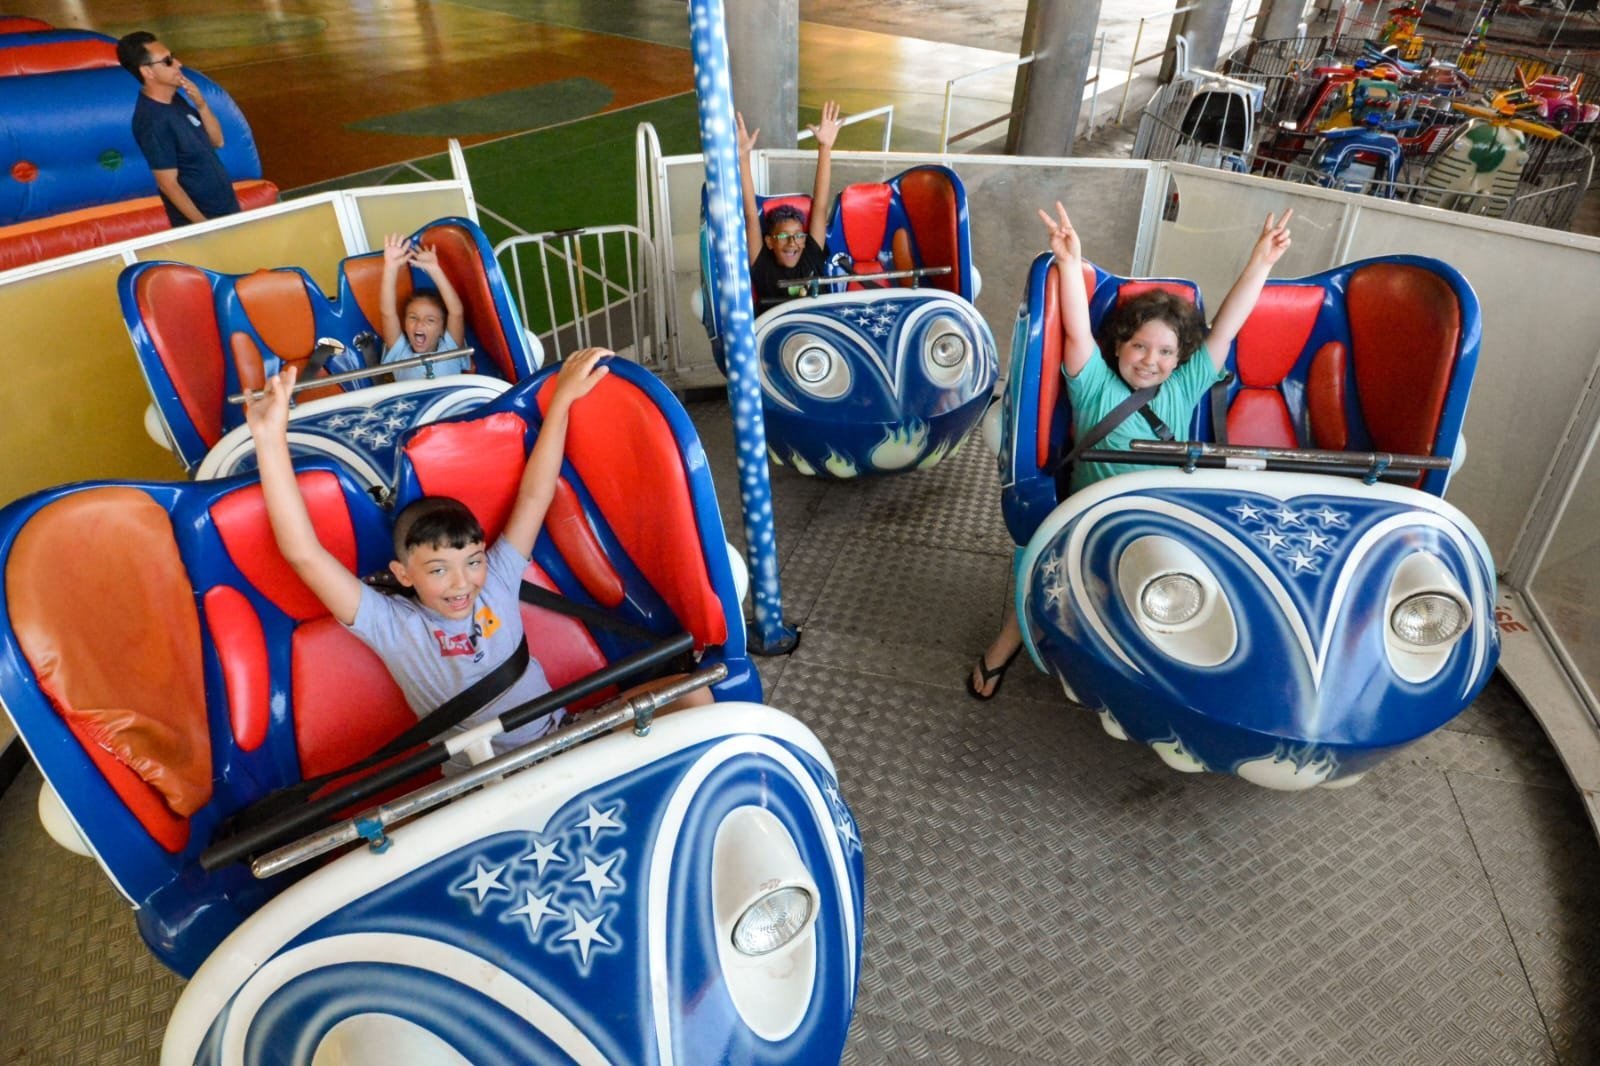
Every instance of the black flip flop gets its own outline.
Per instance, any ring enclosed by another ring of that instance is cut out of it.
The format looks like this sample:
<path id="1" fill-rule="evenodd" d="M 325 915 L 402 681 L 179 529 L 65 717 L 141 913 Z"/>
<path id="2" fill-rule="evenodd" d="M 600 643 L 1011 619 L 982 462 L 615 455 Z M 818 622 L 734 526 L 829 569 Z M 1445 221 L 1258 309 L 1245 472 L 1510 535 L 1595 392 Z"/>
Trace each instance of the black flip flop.
<path id="1" fill-rule="evenodd" d="M 982 678 L 982 682 L 986 687 L 992 680 L 995 687 L 987 694 L 982 693 L 974 683 L 970 670 L 966 680 L 966 686 L 969 696 L 980 701 L 988 701 L 997 696 L 1003 683 L 1004 675 L 1016 658 L 1021 649 L 1020 644 L 999 667 L 989 668 L 986 659 L 986 652 L 980 654 L 976 666 Z"/>

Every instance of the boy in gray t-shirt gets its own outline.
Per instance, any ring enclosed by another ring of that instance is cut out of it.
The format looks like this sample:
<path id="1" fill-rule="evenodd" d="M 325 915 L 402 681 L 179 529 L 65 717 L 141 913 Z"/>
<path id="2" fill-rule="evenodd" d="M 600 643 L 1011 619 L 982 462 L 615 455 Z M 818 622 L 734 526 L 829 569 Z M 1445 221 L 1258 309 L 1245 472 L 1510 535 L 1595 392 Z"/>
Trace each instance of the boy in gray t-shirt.
<path id="1" fill-rule="evenodd" d="M 245 416 L 256 445 L 258 465 L 269 518 L 281 554 L 332 615 L 378 654 L 421 719 L 505 661 L 523 640 L 518 588 L 559 477 L 570 408 L 609 372 L 599 361 L 613 353 L 593 347 L 573 354 L 562 365 L 553 395 L 500 538 L 488 549 L 482 527 L 464 504 L 449 497 L 422 497 L 395 518 L 395 559 L 389 567 L 400 584 L 415 593 L 415 599 L 386 596 L 363 583 L 319 542 L 298 488 L 287 445 L 288 400 L 297 374 L 292 367 L 267 382 L 263 392 L 248 402 Z M 541 666 L 531 658 L 522 676 L 510 689 L 464 723 L 463 730 L 550 690 Z M 558 712 L 493 741 L 496 751 L 516 746 L 547 731 L 558 721 Z M 455 752 L 450 767 L 458 769 L 469 764 L 464 752 Z M 479 760 L 490 753 L 472 750 Z"/>

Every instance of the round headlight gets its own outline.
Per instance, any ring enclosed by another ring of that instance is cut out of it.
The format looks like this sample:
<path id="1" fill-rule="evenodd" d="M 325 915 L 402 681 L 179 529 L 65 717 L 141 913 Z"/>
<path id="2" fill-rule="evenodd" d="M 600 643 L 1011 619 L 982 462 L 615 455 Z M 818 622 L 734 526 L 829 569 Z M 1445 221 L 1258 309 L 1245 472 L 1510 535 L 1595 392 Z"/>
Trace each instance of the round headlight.
<path id="1" fill-rule="evenodd" d="M 806 929 L 813 909 L 812 895 L 806 889 L 795 886 L 785 886 L 766 894 L 749 906 L 736 922 L 732 935 L 733 947 L 746 956 L 761 956 L 781 948 Z"/>
<path id="2" fill-rule="evenodd" d="M 967 358 L 968 346 L 966 339 L 956 332 L 944 332 L 935 337 L 929 348 L 929 356 L 935 364 L 944 368 L 953 368 L 960 365 Z"/>
<path id="3" fill-rule="evenodd" d="M 1205 591 L 1199 580 L 1185 573 L 1169 573 L 1156 577 L 1147 584 L 1140 595 L 1140 605 L 1145 615 L 1158 625 L 1176 626 L 1188 622 L 1198 615 L 1205 603 Z"/>
<path id="4" fill-rule="evenodd" d="M 1468 614 L 1465 605 L 1455 597 L 1438 592 L 1425 592 L 1407 597 L 1395 607 L 1390 616 L 1390 628 L 1400 640 L 1418 647 L 1436 647 L 1457 638 L 1468 626 Z"/>
<path id="5" fill-rule="evenodd" d="M 795 373 L 805 383 L 816 384 L 827 378 L 831 367 L 832 355 L 820 347 L 807 347 L 800 352 L 795 361 Z"/>

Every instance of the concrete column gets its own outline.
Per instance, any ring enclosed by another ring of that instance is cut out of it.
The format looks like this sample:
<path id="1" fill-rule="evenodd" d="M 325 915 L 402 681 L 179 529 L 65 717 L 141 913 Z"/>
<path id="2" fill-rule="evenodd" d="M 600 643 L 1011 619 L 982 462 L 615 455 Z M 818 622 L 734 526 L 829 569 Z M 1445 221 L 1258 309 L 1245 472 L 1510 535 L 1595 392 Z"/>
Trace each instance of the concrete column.
<path id="1" fill-rule="evenodd" d="M 1176 69 L 1174 43 L 1179 34 L 1185 36 L 1189 43 L 1189 66 L 1193 69 L 1216 70 L 1224 43 L 1230 7 L 1229 0 L 1188 0 L 1176 6 L 1187 6 L 1187 2 L 1199 2 L 1197 8 L 1174 17 L 1167 43 L 1169 54 L 1163 61 L 1158 79 L 1164 84 L 1172 80 Z"/>
<path id="2" fill-rule="evenodd" d="M 1298 28 L 1304 17 L 1305 0 L 1263 0 L 1255 25 L 1253 35 L 1256 40 L 1273 40 L 1293 38 L 1297 36 Z"/>
<path id="3" fill-rule="evenodd" d="M 1031 28 L 1033 37 L 1024 36 L 1024 55 L 1030 51 L 1037 57 L 1026 69 L 1025 96 L 1021 115 L 1016 125 L 1016 152 L 1022 155 L 1058 157 L 1071 155 L 1086 83 L 1091 70 L 1093 45 L 1100 12 L 1100 0 L 1030 0 L 1025 22 L 1025 35 Z"/>
<path id="4" fill-rule="evenodd" d="M 798 97 L 798 0 L 737 0 L 726 5 L 727 35 L 734 102 L 750 129 L 761 129 L 757 147 L 763 149 L 796 148 Z"/>

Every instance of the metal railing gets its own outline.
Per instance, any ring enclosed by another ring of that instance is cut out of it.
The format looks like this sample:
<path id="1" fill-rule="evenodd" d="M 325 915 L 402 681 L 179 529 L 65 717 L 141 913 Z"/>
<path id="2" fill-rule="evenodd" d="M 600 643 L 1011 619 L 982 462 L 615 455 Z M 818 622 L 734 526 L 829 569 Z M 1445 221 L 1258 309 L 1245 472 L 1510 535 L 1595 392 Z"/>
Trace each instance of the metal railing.
<path id="1" fill-rule="evenodd" d="M 659 138 L 652 124 L 645 122 L 636 126 L 636 227 L 643 233 L 654 254 L 656 276 L 666 286 L 652 303 L 655 311 L 654 332 L 661 360 L 674 367 L 680 364 L 680 352 L 677 302 L 672 295 L 673 263 L 666 173 Z"/>
<path id="2" fill-rule="evenodd" d="M 949 145 L 1016 116 L 1020 113 L 1020 107 L 978 125 L 951 135 L 950 126 L 955 87 L 958 83 L 989 74 L 1019 69 L 1034 62 L 1036 55 L 1031 54 L 1009 61 L 959 75 L 945 82 L 939 154 L 948 154 Z"/>
<path id="3" fill-rule="evenodd" d="M 1199 4 L 1186 4 L 1175 8 L 1171 11 L 1157 15 L 1140 17 L 1128 68 L 1128 77 L 1124 84 L 1122 97 L 1119 107 L 1116 122 L 1120 126 L 1124 121 L 1128 98 L 1137 67 L 1144 63 L 1166 57 L 1174 49 L 1165 47 L 1159 52 L 1141 58 L 1138 54 L 1146 23 L 1154 19 L 1175 17 L 1198 8 Z"/>
<path id="4" fill-rule="evenodd" d="M 671 299 L 654 244 L 642 229 L 627 225 L 612 225 L 512 237 L 495 246 L 495 257 L 510 282 L 521 318 L 544 345 L 547 359 L 563 359 L 568 352 L 598 344 L 660 373 L 674 368 L 671 350 L 661 341 L 662 316 L 658 305 Z"/>
<path id="5" fill-rule="evenodd" d="M 852 114 L 841 119 L 841 127 L 846 127 L 884 115 L 884 127 L 880 151 L 889 152 L 891 140 L 895 107 L 891 104 Z M 797 143 L 813 137 L 813 133 L 809 129 L 803 128 L 797 132 Z"/>

